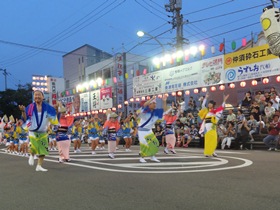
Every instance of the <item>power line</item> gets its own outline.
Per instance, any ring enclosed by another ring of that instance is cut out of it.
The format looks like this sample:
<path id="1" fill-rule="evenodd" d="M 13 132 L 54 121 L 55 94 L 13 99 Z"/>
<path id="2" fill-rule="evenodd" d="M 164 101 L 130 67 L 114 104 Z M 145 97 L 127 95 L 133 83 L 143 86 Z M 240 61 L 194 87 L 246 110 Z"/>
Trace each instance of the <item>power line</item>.
<path id="1" fill-rule="evenodd" d="M 220 15 L 209 17 L 203 19 L 197 20 L 190 22 L 187 23 L 192 24 L 194 24 L 195 23 L 204 21 L 213 19 L 226 16 L 242 12 L 253 9 L 263 6 L 268 5 L 268 3 L 266 3 L 264 4 L 259 5 L 252 7 L 250 7 L 245 9 L 234 11 L 235 12 L 225 13 Z"/>

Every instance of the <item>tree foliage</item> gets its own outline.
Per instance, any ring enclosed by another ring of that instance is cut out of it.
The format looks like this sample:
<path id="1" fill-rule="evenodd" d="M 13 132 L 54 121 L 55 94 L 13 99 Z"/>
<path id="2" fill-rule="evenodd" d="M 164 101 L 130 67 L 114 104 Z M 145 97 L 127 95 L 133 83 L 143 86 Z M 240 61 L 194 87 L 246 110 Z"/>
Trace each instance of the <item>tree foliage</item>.
<path id="1" fill-rule="evenodd" d="M 29 84 L 24 85 L 20 85 L 17 90 L 9 89 L 5 91 L 0 91 L 0 115 L 2 116 L 6 114 L 8 116 L 13 115 L 15 119 L 16 118 L 20 118 L 21 114 L 20 109 L 19 111 L 18 105 L 22 105 L 26 106 L 32 102 L 32 89 L 31 84 L 27 83 Z"/>

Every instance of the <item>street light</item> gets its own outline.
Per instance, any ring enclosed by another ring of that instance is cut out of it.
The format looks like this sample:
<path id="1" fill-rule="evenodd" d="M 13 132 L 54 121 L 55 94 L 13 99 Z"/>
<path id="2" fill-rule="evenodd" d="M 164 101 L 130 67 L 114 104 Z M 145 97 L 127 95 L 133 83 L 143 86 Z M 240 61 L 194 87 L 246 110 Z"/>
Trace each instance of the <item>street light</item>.
<path id="1" fill-rule="evenodd" d="M 165 49 L 163 45 L 157 38 L 146 32 L 142 31 L 138 31 L 137 34 L 138 37 L 143 37 L 145 35 L 149 36 L 150 38 L 155 40 L 162 48 L 162 51 L 164 54 L 165 50 Z"/>

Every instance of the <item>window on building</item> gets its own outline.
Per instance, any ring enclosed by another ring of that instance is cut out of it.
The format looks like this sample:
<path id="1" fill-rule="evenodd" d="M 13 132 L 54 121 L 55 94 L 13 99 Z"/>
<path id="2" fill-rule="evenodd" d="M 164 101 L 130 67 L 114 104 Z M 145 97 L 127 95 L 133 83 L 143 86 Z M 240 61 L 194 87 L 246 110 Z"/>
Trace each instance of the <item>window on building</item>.
<path id="1" fill-rule="evenodd" d="M 70 82 L 71 81 L 67 80 L 65 82 L 66 89 L 69 89 L 70 87 Z"/>
<path id="2" fill-rule="evenodd" d="M 111 69 L 109 68 L 105 69 L 103 71 L 103 77 L 104 79 L 108 79 L 111 78 Z"/>
<path id="3" fill-rule="evenodd" d="M 102 71 L 97 71 L 96 74 L 96 78 L 102 78 Z"/>

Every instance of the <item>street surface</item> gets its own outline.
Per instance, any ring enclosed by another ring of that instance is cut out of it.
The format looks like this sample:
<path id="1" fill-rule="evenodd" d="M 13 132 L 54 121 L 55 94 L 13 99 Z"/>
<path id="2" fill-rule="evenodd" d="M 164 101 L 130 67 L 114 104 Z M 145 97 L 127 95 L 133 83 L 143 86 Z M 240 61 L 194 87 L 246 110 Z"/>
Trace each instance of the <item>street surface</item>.
<path id="1" fill-rule="evenodd" d="M 127 153 L 121 145 L 113 160 L 108 157 L 107 151 L 98 151 L 96 155 L 92 155 L 87 145 L 83 145 L 82 153 L 73 153 L 71 147 L 71 163 L 58 163 L 58 151 L 51 151 L 45 161 L 43 167 L 47 168 L 49 172 L 35 172 L 35 166 L 29 166 L 27 162 L 29 158 L 5 153 L 3 144 L 0 149 L 0 179 L 0 185 L 1 193 L 0 197 L 1 209 L 6 210 L 36 210 L 40 209 L 44 210 L 99 209 L 203 209 L 257 209 L 275 210 L 280 208 L 280 202 L 279 179 L 280 175 L 279 158 L 280 153 L 261 150 L 217 150 L 219 158 L 207 158 L 203 156 L 203 150 L 199 148 L 177 148 L 177 154 L 164 154 L 162 146 L 157 156 L 161 163 L 152 162 L 147 158 L 147 163 L 139 163 L 139 146 L 133 146 L 132 151 Z"/>

